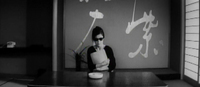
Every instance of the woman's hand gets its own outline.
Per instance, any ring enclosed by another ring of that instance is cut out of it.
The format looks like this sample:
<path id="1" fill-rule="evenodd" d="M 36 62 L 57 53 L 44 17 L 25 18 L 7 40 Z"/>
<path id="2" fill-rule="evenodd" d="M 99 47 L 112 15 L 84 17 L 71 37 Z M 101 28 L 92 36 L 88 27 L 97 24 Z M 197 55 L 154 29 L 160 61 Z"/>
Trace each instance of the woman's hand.
<path id="1" fill-rule="evenodd" d="M 101 46 L 95 46 L 96 51 L 99 52 L 97 51 L 102 51 L 103 50 Z"/>
<path id="2" fill-rule="evenodd" d="M 110 60 L 108 59 L 106 60 L 101 63 L 96 65 L 96 70 L 101 71 L 110 69 L 108 67 Z"/>
<path id="3" fill-rule="evenodd" d="M 99 64 L 96 64 L 96 67 L 99 68 L 104 66 L 108 66 L 110 62 L 110 60 L 108 59 Z"/>

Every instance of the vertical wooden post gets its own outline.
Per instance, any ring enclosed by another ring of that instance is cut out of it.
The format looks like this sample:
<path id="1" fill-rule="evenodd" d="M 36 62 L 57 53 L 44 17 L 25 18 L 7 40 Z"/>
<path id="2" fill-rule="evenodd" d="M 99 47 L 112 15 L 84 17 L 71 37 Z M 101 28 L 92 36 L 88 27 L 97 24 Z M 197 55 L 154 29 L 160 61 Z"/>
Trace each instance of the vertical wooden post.
<path id="1" fill-rule="evenodd" d="M 180 71 L 181 77 L 180 75 L 181 79 L 183 79 L 184 71 L 185 56 L 185 43 L 184 45 L 185 41 L 185 21 L 184 23 L 185 19 L 185 0 L 181 0 L 181 16 L 182 14 L 181 18 L 182 22 L 181 20 L 181 30 L 182 28 L 181 33 L 181 44 L 182 42 L 181 47 L 181 56 L 180 56 L 181 58 L 180 61 L 181 59 L 180 63 L 181 61 L 180 66 Z"/>
<path id="2" fill-rule="evenodd" d="M 53 69 L 51 70 L 55 71 L 59 70 L 57 68 L 57 18 L 58 8 L 57 10 L 58 6 L 58 0 L 53 0 L 53 27 L 52 25 L 53 29 L 53 33 L 52 31 L 53 35 L 53 41 L 52 39 L 53 43 L 52 41 L 53 45 L 52 43 L 53 47 L 53 51 L 52 49 L 53 53 L 53 57 L 52 61 L 53 63 L 52 62 L 53 65 Z"/>

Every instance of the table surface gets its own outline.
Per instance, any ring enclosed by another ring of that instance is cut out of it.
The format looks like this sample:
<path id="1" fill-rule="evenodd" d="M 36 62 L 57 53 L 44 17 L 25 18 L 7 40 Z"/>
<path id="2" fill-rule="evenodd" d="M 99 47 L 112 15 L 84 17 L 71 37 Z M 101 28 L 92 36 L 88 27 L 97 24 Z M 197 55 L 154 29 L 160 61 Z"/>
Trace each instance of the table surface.
<path id="1" fill-rule="evenodd" d="M 77 87 L 75 86 L 80 87 L 167 87 L 167 85 L 154 74 L 151 72 L 100 72 L 103 73 L 103 78 L 99 79 L 92 79 L 88 77 L 88 72 L 72 72 L 64 71 L 62 72 L 48 72 L 39 78 L 28 84 L 28 87 L 47 87 L 45 86 L 52 87 Z"/>

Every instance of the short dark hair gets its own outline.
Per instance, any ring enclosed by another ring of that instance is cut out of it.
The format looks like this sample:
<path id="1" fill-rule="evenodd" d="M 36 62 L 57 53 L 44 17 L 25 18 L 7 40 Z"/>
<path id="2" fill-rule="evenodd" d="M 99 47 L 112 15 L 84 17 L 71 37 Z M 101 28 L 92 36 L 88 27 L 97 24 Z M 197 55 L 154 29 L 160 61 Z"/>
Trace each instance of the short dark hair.
<path id="1" fill-rule="evenodd" d="M 105 37 L 104 32 L 102 28 L 98 26 L 97 26 L 93 29 L 92 34 L 92 40 L 94 41 L 97 35 L 102 34 L 104 39 Z"/>

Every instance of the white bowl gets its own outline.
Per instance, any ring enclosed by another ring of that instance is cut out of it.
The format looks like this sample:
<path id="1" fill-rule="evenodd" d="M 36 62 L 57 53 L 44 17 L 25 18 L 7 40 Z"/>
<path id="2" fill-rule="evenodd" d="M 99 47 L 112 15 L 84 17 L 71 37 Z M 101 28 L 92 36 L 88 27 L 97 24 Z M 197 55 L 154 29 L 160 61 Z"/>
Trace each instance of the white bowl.
<path id="1" fill-rule="evenodd" d="M 88 76 L 93 79 L 99 79 L 103 77 L 103 74 L 101 73 L 95 72 L 91 72 L 93 73 L 89 73 Z"/>

